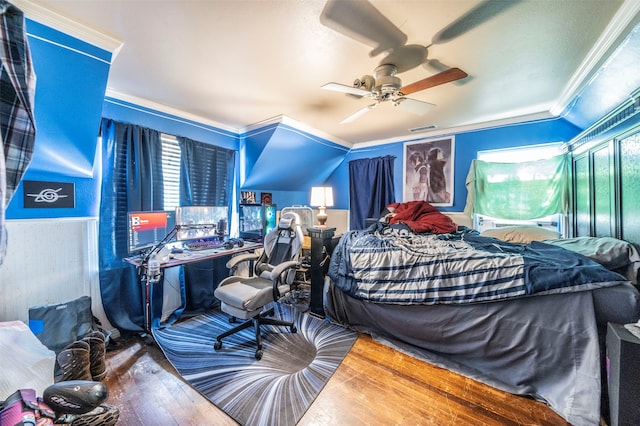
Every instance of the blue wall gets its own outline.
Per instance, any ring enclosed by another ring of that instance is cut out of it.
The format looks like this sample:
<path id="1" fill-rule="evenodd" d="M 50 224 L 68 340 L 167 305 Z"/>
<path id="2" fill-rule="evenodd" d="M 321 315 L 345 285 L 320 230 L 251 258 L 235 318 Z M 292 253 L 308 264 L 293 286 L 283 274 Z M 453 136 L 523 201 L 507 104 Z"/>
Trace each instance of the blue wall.
<path id="1" fill-rule="evenodd" d="M 479 150 L 497 149 L 556 142 L 565 142 L 570 140 L 582 130 L 563 119 L 559 118 L 466 132 L 455 134 L 454 177 L 454 201 L 452 207 L 442 207 L 441 210 L 459 212 L 464 210 L 467 193 L 465 182 L 471 162 L 476 156 Z M 333 186 L 337 209 L 349 209 L 349 176 L 348 163 L 353 160 L 391 155 L 396 157 L 394 164 L 394 176 L 396 201 L 402 201 L 403 161 L 404 142 L 388 144 L 357 149 L 351 151 L 326 183 Z M 430 137 L 423 140 L 438 139 L 449 135 L 440 135 L 436 137 Z M 419 139 L 404 141 L 413 142 Z"/>
<path id="2" fill-rule="evenodd" d="M 27 28 L 37 79 L 35 106 L 37 133 L 33 159 L 24 179 L 74 183 L 76 192 L 76 208 L 52 209 L 24 209 L 22 184 L 7 209 L 7 219 L 99 216 L 101 170 L 98 137 L 101 116 L 137 124 L 167 133 L 238 150 L 236 174 L 237 190 L 254 190 L 260 197 L 260 192 L 270 192 L 279 208 L 294 205 L 309 205 L 310 187 L 326 183 L 333 186 L 336 204 L 334 208 L 349 209 L 349 185 L 348 162 L 355 159 L 395 155 L 395 188 L 397 200 L 401 202 L 402 192 L 404 143 L 400 142 L 371 147 L 350 149 L 283 123 L 277 123 L 242 134 L 190 120 L 105 96 L 111 53 L 29 20 Z M 501 148 L 571 140 L 581 130 L 563 119 L 554 119 L 455 134 L 455 184 L 453 205 L 442 210 L 463 211 L 466 199 L 465 179 L 471 161 L 479 150 Z"/>
<path id="3" fill-rule="evenodd" d="M 322 185 L 342 162 L 349 149 L 340 145 L 283 123 L 277 123 L 243 134 L 240 151 L 241 169 L 240 191 L 255 191 L 258 198 L 261 192 L 272 193 L 273 201 L 279 208 L 296 205 L 309 205 L 311 186 Z"/>
<path id="4" fill-rule="evenodd" d="M 110 53 L 27 19 L 27 33 L 37 80 L 34 110 L 37 130 L 33 157 L 23 179 L 73 183 L 75 187 L 75 208 L 49 208 L 27 209 L 23 207 L 23 185 L 19 186 L 5 213 L 8 219 L 25 218 L 42 218 L 96 216 L 98 207 L 96 197 L 99 192 L 99 169 L 95 167 L 98 129 L 111 57 Z"/>

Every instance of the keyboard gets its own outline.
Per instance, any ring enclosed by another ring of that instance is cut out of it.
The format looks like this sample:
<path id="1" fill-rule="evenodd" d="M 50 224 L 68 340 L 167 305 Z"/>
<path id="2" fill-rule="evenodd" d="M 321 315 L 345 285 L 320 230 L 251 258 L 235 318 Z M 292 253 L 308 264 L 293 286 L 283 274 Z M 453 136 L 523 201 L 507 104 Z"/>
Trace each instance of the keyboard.
<path id="1" fill-rule="evenodd" d="M 216 238 L 207 238 L 198 240 L 190 241 L 183 244 L 186 249 L 192 251 L 196 251 L 212 249 L 219 248 L 224 246 L 224 242 Z"/>

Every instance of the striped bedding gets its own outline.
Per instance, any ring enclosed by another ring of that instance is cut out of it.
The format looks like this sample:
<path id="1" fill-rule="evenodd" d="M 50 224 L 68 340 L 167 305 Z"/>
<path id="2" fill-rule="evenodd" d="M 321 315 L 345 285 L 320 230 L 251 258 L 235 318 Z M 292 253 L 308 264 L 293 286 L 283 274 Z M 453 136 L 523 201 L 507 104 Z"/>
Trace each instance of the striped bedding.
<path id="1" fill-rule="evenodd" d="M 454 304 L 477 303 L 525 297 L 535 295 L 581 291 L 620 284 L 626 281 L 624 277 L 577 253 L 559 247 L 537 242 L 526 245 L 504 242 L 494 238 L 480 236 L 476 231 L 466 229 L 453 234 L 417 234 L 402 228 L 386 226 L 345 233 L 334 250 L 329 268 L 329 275 L 337 287 L 352 297 L 378 303 L 410 305 L 415 304 Z"/>

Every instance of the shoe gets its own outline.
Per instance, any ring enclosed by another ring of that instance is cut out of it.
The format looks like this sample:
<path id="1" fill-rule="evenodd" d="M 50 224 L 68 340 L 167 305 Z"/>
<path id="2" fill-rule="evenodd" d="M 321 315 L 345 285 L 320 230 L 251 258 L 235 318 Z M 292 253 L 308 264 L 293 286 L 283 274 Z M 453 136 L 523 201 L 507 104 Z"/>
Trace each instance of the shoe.
<path id="1" fill-rule="evenodd" d="M 105 379 L 107 374 L 106 367 L 106 350 L 105 335 L 99 331 L 92 331 L 81 340 L 89 344 L 89 349 L 90 357 L 89 355 L 90 371 L 91 377 L 93 381 L 101 381 Z"/>
<path id="2" fill-rule="evenodd" d="M 119 411 L 118 407 L 106 404 L 102 404 L 91 411 L 87 413 L 79 415 L 73 415 L 67 414 L 56 419 L 56 423 L 62 423 L 74 426 L 111 426 L 116 424 L 119 419 Z"/>
<path id="3" fill-rule="evenodd" d="M 81 380 L 92 381 L 92 377 L 90 367 L 90 347 L 89 343 L 80 340 L 72 343 L 67 346 L 57 355 L 56 359 L 61 371 L 57 378 L 55 382 L 75 380 Z"/>

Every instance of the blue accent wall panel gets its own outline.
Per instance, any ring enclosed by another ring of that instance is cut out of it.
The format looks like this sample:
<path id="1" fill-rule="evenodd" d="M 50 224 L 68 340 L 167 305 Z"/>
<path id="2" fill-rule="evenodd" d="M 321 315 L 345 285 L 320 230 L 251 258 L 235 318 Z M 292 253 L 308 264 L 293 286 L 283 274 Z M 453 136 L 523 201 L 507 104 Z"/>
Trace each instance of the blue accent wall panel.
<path id="1" fill-rule="evenodd" d="M 240 153 L 246 155 L 244 159 L 247 165 L 244 176 L 240 180 L 241 188 L 276 189 L 286 191 L 296 191 L 316 185 L 322 184 L 342 161 L 349 149 L 345 147 L 318 137 L 284 124 L 278 124 L 274 132 L 254 132 L 247 135 L 243 143 L 247 148 Z"/>
<path id="2" fill-rule="evenodd" d="M 96 216 L 98 207 L 96 198 L 99 193 L 99 178 L 94 163 L 97 147 L 97 139 L 102 107 L 110 65 L 111 53 L 27 19 L 27 33 L 37 80 L 34 110 L 36 122 L 36 138 L 32 160 L 24 176 L 24 180 L 38 180 L 75 183 L 76 192 L 76 207 L 71 209 L 27 209 L 23 208 L 22 189 L 21 184 L 6 211 L 7 219 L 73 217 Z"/>
<path id="3" fill-rule="evenodd" d="M 244 188 L 247 183 L 247 177 L 251 175 L 254 167 L 258 161 L 265 147 L 271 139 L 274 133 L 277 129 L 278 124 L 274 124 L 247 133 L 242 136 L 240 143 L 240 159 L 239 182 L 240 188 Z"/>

